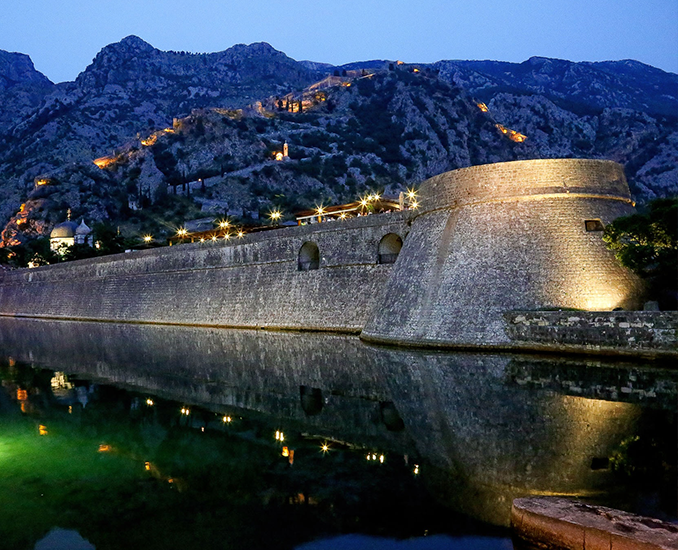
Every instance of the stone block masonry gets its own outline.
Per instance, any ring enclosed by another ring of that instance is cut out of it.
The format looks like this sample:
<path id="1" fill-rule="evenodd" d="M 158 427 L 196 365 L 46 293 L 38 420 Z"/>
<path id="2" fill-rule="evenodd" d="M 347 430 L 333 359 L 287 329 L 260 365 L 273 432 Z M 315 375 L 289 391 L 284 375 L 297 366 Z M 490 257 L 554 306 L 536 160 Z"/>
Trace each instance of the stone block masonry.
<path id="1" fill-rule="evenodd" d="M 572 350 L 576 348 L 590 352 L 658 356 L 677 353 L 676 346 L 678 339 L 678 312 L 638 311 L 590 312 L 566 311 L 551 311 L 533 312 L 509 312 L 505 315 L 509 337 L 517 344 L 528 344 L 536 349 L 542 347 L 549 350 L 560 349 L 564 351 Z"/>
<path id="2" fill-rule="evenodd" d="M 238 241 L 197 243 L 0 274 L 0 315 L 191 325 L 354 332 L 369 341 L 401 345 L 501 349 L 593 350 L 597 337 L 590 327 L 559 343 L 535 331 L 518 333 L 519 326 L 505 321 L 508 312 L 568 309 L 603 311 L 638 309 L 643 300 L 643 283 L 621 266 L 603 244 L 601 228 L 617 217 L 634 212 L 622 167 L 611 161 L 569 159 L 510 162 L 472 167 L 445 173 L 424 182 L 419 189 L 420 209 L 252 234 Z M 390 233 L 403 239 L 403 247 L 394 264 L 379 263 L 379 242 Z M 319 269 L 298 270 L 301 247 L 308 241 L 316 244 L 320 252 Z M 628 339 L 609 344 L 634 352 L 650 349 L 643 342 L 630 347 Z M 666 340 L 664 348 L 675 353 L 675 338 Z M 640 331 L 640 340 L 651 337 Z"/>
<path id="3" fill-rule="evenodd" d="M 442 174 L 424 182 L 420 189 L 421 212 L 413 221 L 410 235 L 392 272 L 382 299 L 361 336 L 372 341 L 436 346 L 511 347 L 502 313 L 513 310 L 567 308 L 590 310 L 634 309 L 640 306 L 643 290 L 642 282 L 630 272 L 622 268 L 603 244 L 601 231 L 590 231 L 634 210 L 621 165 L 608 161 L 561 159 L 508 162 L 467 168 Z"/>
<path id="4" fill-rule="evenodd" d="M 75 319 L 237 327 L 343 331 L 357 333 L 362 329 L 378 295 L 382 292 L 392 266 L 377 264 L 379 243 L 384 234 L 395 233 L 404 238 L 408 228 L 403 213 L 388 215 L 373 215 L 346 221 L 288 228 L 248 235 L 241 240 L 189 244 L 4 273 L 0 283 L 0 313 L 7 315 Z M 319 270 L 299 271 L 297 265 L 299 250 L 305 242 L 314 242 L 319 248 L 320 258 Z"/>

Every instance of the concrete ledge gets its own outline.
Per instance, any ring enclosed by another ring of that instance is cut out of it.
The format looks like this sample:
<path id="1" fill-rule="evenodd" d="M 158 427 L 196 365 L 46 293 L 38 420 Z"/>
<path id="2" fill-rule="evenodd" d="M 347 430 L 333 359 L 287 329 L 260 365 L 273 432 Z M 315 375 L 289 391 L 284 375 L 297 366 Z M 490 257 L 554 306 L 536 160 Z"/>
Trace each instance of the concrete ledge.
<path id="1" fill-rule="evenodd" d="M 511 522 L 514 534 L 533 545 L 569 550 L 678 550 L 678 525 L 605 507 L 589 505 L 569 499 L 554 497 L 533 497 L 514 500 L 511 512 Z"/>

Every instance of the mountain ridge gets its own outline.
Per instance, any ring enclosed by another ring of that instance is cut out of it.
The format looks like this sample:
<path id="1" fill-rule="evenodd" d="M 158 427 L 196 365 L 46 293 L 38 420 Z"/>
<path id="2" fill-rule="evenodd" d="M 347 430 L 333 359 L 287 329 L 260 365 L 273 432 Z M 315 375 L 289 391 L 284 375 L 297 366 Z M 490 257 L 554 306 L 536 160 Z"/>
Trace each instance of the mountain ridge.
<path id="1" fill-rule="evenodd" d="M 197 209 L 217 207 L 238 216 L 260 216 L 282 193 L 288 206 L 312 206 L 315 200 L 346 200 L 371 187 L 394 191 L 446 170 L 486 162 L 530 158 L 580 157 L 609 158 L 625 165 L 631 188 L 639 201 L 678 193 L 678 76 L 632 60 L 601 62 L 572 62 L 535 56 L 521 63 L 445 60 L 430 64 L 413 64 L 384 60 L 363 61 L 337 66 L 310 61 L 296 61 L 267 43 L 238 44 L 220 52 L 204 54 L 160 51 L 135 35 L 104 47 L 74 81 L 55 85 L 27 69 L 26 57 L 15 58 L 24 69 L 25 80 L 0 89 L 0 218 L 5 246 L 46 234 L 68 208 L 91 219 L 119 222 L 132 216 L 128 204 L 148 206 L 179 183 L 208 178 L 209 188 L 191 198 Z M 292 145 L 293 159 L 282 164 L 271 161 L 270 153 L 286 139 Z M 91 163 L 97 157 L 127 159 L 118 166 L 101 170 Z M 34 188 L 37 179 L 59 181 L 59 187 Z M 30 79 L 43 82 L 29 98 Z M 511 144 L 510 131 L 527 139 Z M 151 135 L 158 145 L 145 146 Z M 4 56 L 0 51 L 0 80 Z"/>

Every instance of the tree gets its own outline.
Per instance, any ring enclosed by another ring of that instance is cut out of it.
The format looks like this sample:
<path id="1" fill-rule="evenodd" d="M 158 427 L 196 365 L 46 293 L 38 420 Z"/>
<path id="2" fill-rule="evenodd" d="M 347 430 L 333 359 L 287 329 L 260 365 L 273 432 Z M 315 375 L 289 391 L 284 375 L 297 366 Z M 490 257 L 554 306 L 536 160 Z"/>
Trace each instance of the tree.
<path id="1" fill-rule="evenodd" d="M 114 227 L 103 222 L 94 225 L 92 234 L 95 243 L 98 243 L 98 255 L 103 255 L 119 253 L 125 251 L 125 244 L 124 239 Z"/>
<path id="2" fill-rule="evenodd" d="M 648 280 L 652 297 L 658 300 L 663 309 L 675 309 L 678 290 L 678 198 L 652 200 L 645 212 L 619 218 L 606 227 L 602 239 L 622 265 L 632 270 L 640 276 Z"/>

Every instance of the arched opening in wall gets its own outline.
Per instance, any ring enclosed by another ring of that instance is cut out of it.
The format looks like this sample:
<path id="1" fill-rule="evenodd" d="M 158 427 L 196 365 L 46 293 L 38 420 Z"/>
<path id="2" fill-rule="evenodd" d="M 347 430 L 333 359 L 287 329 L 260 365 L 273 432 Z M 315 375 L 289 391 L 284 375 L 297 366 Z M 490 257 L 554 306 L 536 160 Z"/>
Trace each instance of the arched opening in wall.
<path id="1" fill-rule="evenodd" d="M 305 242 L 299 250 L 298 261 L 298 271 L 305 271 L 319 269 L 320 261 L 319 248 L 314 242 Z"/>
<path id="2" fill-rule="evenodd" d="M 300 388 L 300 397 L 302 409 L 307 416 L 314 416 L 320 414 L 324 404 L 321 389 L 303 385 Z"/>
<path id="3" fill-rule="evenodd" d="M 383 237 L 379 243 L 378 250 L 378 264 L 388 264 L 395 263 L 403 244 L 402 238 L 398 235 L 394 233 L 389 233 Z"/>
<path id="4" fill-rule="evenodd" d="M 379 403 L 381 421 L 389 431 L 398 432 L 404 430 L 404 422 L 397 409 L 392 401 L 384 401 Z"/>

